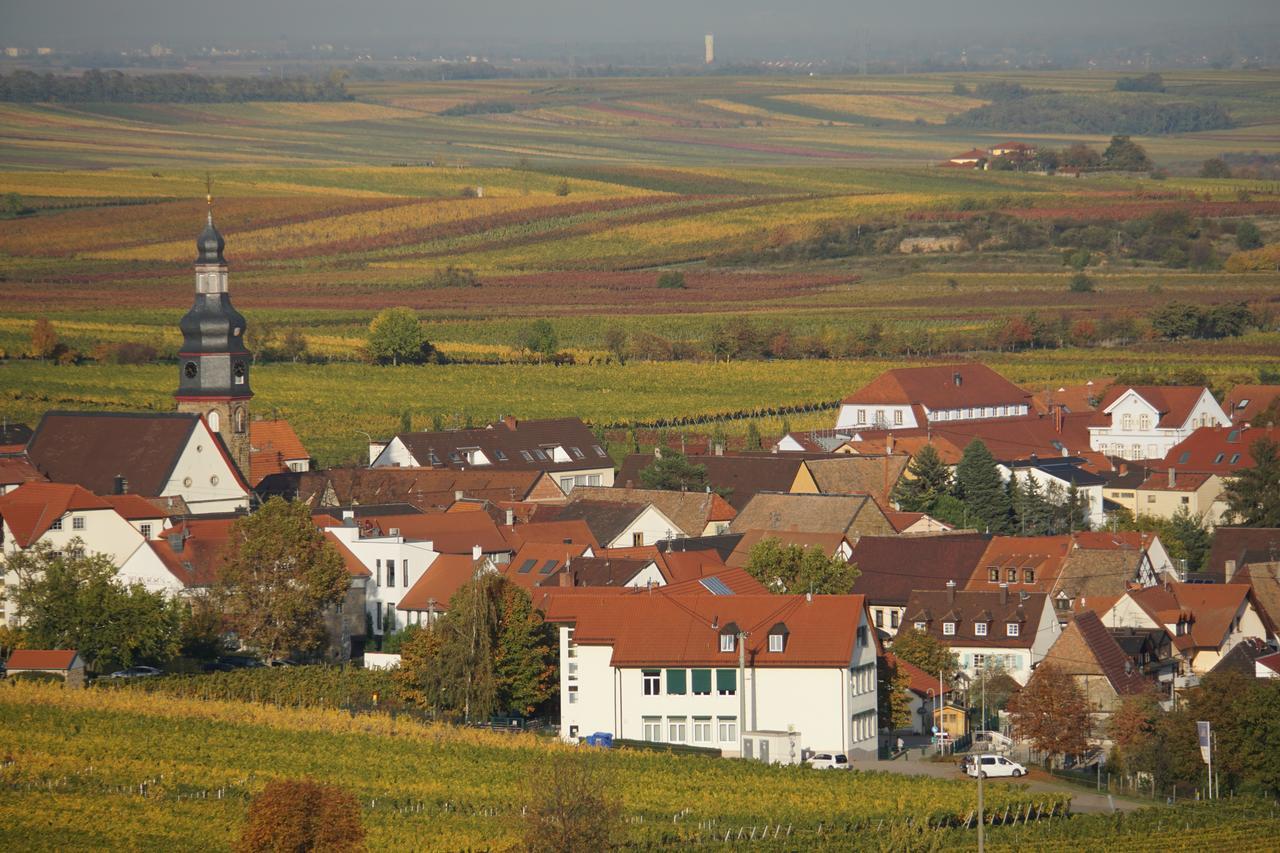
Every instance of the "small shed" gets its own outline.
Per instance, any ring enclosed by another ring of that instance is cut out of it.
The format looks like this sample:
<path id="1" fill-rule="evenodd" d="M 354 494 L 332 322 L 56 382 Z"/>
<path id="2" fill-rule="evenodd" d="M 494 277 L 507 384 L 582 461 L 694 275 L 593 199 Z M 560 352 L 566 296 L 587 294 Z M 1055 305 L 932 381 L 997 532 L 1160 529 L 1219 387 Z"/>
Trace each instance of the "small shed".
<path id="1" fill-rule="evenodd" d="M 767 763 L 788 765 L 799 764 L 803 758 L 800 742 L 800 733 L 795 731 L 781 731 L 758 730 L 744 732 L 742 757 Z"/>
<path id="2" fill-rule="evenodd" d="M 934 726 L 948 734 L 953 738 L 959 738 L 967 733 L 967 714 L 964 709 L 948 703 L 940 710 L 934 709 Z"/>
<path id="3" fill-rule="evenodd" d="M 25 673 L 43 673 L 62 677 L 67 686 L 73 688 L 83 688 L 86 683 L 84 663 L 76 650 L 39 650 L 22 649 L 13 651 L 6 664 L 7 674 L 10 678 Z"/>

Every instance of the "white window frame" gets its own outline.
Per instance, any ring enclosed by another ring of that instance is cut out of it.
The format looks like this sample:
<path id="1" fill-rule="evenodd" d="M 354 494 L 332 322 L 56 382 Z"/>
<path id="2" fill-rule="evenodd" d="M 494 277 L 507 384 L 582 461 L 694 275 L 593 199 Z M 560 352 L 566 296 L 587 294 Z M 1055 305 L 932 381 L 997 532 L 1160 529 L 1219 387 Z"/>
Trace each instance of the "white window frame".
<path id="1" fill-rule="evenodd" d="M 979 621 L 975 623 L 974 628 L 975 636 L 979 636 L 982 637 L 987 636 L 988 625 L 984 622 Z"/>
<path id="2" fill-rule="evenodd" d="M 736 743 L 738 739 L 737 736 L 737 716 L 730 717 L 717 717 L 717 731 L 719 742 L 724 743 Z"/>
<path id="3" fill-rule="evenodd" d="M 663 721 L 661 717 L 643 717 L 642 721 L 644 740 L 651 742 L 662 742 L 662 737 Z"/>
<path id="4" fill-rule="evenodd" d="M 86 520 L 84 516 L 72 516 L 72 530 L 84 530 L 86 527 Z"/>
<path id="5" fill-rule="evenodd" d="M 731 653 L 735 651 L 735 647 L 736 639 L 734 634 L 730 633 L 722 633 L 720 636 L 720 651 L 723 653 Z"/>
<path id="6" fill-rule="evenodd" d="M 1016 637 L 1020 636 L 1020 625 L 1016 622 L 1008 622 L 1006 625 L 1006 637 Z"/>
<path id="7" fill-rule="evenodd" d="M 768 647 L 769 652 L 774 653 L 781 653 L 784 649 L 784 635 L 780 633 L 769 634 Z"/>
<path id="8" fill-rule="evenodd" d="M 943 623 L 943 636 L 954 636 L 956 632 L 956 623 L 954 622 L 948 621 Z"/>
<path id="9" fill-rule="evenodd" d="M 688 743 L 688 734 L 687 717 L 669 717 L 667 720 L 667 726 L 668 742 L 673 743 Z"/>
<path id="10" fill-rule="evenodd" d="M 713 723 L 711 717 L 693 717 L 693 723 L 692 734 L 694 743 L 712 743 Z"/>

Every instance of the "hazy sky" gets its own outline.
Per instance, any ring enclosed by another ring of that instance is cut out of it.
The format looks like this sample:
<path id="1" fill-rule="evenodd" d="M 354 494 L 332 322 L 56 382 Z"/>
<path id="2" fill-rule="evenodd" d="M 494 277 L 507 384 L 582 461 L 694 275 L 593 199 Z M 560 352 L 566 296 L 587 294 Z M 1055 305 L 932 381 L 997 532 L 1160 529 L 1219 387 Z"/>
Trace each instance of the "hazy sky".
<path id="1" fill-rule="evenodd" d="M 1031 34 L 1038 42 L 1056 35 L 1114 35 L 1118 29 L 1149 38 L 1169 29 L 1187 33 L 1202 25 L 1216 29 L 1280 31 L 1280 0 L 1019 0 L 996 4 L 940 0 L 571 0 L 169 0 L 0 0 L 0 42 L 41 42 L 90 46 L 99 41 L 166 39 L 192 45 L 231 40 L 263 41 L 281 36 L 298 40 L 422 39 L 425 44 L 451 39 L 524 39 L 539 43 L 591 40 L 620 43 L 648 40 L 683 41 L 713 31 L 721 41 L 814 38 L 828 43 L 866 27 L 875 36 L 904 40 L 916 37 L 933 39 L 951 33 L 964 40 L 980 39 L 987 43 L 1018 34 Z"/>

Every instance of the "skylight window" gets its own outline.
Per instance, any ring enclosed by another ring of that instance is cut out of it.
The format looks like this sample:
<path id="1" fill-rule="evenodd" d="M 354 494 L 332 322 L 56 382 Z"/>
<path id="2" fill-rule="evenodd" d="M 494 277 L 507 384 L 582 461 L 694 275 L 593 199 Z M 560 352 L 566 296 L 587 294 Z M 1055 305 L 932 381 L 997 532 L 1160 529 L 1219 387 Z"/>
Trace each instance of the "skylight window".
<path id="1" fill-rule="evenodd" d="M 462 464 L 462 459 L 457 451 L 451 451 L 448 455 L 449 461 L 458 464 Z"/>
<path id="2" fill-rule="evenodd" d="M 525 450 L 521 450 L 520 453 L 521 457 L 527 462 L 532 462 L 533 458 L 529 452 Z"/>
<path id="3" fill-rule="evenodd" d="M 606 458 L 608 454 L 603 447 L 597 445 L 593 447 L 593 448 L 598 457 Z"/>
<path id="4" fill-rule="evenodd" d="M 1220 464 L 1225 457 L 1225 453 L 1220 452 L 1216 456 L 1214 460 L 1214 464 Z"/>
<path id="5" fill-rule="evenodd" d="M 1180 465 L 1188 463 L 1190 458 L 1190 451 L 1184 451 L 1179 458 L 1179 463 Z"/>
<path id="6" fill-rule="evenodd" d="M 577 447 L 570 447 L 569 449 L 572 454 L 575 458 L 580 460 L 585 458 L 585 454 Z"/>
<path id="7" fill-rule="evenodd" d="M 544 575 L 551 574 L 556 569 L 559 564 L 558 560 L 548 560 L 539 570 L 539 574 Z"/>
<path id="8" fill-rule="evenodd" d="M 517 570 L 519 574 L 527 574 L 533 569 L 537 561 L 536 559 L 526 559 Z"/>
<path id="9" fill-rule="evenodd" d="M 699 583 L 713 595 L 733 595 L 732 591 L 719 577 L 705 577 L 700 579 Z"/>
<path id="10" fill-rule="evenodd" d="M 1234 465 L 1238 463 L 1241 457 L 1241 453 L 1234 453 L 1230 460 L 1230 464 Z"/>
<path id="11" fill-rule="evenodd" d="M 508 461 L 508 457 L 506 453 L 501 449 L 495 449 L 495 456 L 498 461 L 503 462 Z"/>
<path id="12" fill-rule="evenodd" d="M 545 461 L 547 458 L 545 453 L 540 449 L 534 449 L 533 452 L 535 458 L 541 461 Z"/>

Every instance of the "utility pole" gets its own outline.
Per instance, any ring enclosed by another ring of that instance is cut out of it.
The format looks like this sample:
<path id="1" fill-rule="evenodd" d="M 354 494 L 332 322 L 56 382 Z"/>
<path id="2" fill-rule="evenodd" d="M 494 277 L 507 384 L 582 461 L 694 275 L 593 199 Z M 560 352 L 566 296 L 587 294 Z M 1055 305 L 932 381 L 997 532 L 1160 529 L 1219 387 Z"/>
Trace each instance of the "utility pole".
<path id="1" fill-rule="evenodd" d="M 985 848 L 984 827 L 984 780 L 980 754 L 978 757 L 979 762 L 976 767 L 977 773 L 977 789 L 978 849 L 979 853 L 984 853 Z"/>
<path id="2" fill-rule="evenodd" d="M 740 630 L 737 635 L 737 639 L 739 655 L 738 672 L 738 687 L 740 702 L 739 733 L 739 757 L 743 756 L 744 750 L 746 723 L 746 697 L 745 674 L 745 641 L 747 633 Z"/>

